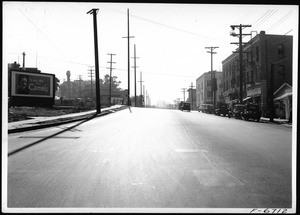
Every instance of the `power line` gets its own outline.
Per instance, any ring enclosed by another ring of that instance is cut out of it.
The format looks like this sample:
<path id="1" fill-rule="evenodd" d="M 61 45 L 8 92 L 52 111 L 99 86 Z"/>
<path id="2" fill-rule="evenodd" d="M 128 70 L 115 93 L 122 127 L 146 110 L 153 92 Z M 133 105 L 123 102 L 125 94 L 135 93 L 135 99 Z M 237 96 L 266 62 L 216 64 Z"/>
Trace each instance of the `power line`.
<path id="1" fill-rule="evenodd" d="M 40 28 L 29 18 L 19 9 L 18 9 L 21 14 L 37 29 L 52 45 L 65 57 L 70 60 L 68 56 L 56 45 L 53 41 L 48 38 L 46 34 L 45 35 L 41 29 L 40 31 Z"/>
<path id="2" fill-rule="evenodd" d="M 280 19 L 267 29 L 268 30 L 272 30 L 274 29 L 280 25 L 290 17 L 293 13 L 293 12 L 291 9 L 289 12 L 282 17 Z"/>
<path id="3" fill-rule="evenodd" d="M 56 44 L 45 35 L 47 34 L 42 33 L 44 32 L 40 30 L 38 26 L 37 28 L 37 25 L 30 20 L 20 9 L 18 9 L 27 20 L 41 33 L 54 47 L 66 57 L 67 57 L 63 51 L 61 50 L 60 49 L 57 45 L 56 47 Z"/>
<path id="4" fill-rule="evenodd" d="M 220 39 L 207 36 L 198 34 L 196 33 L 181 29 L 181 28 L 176 27 L 172 26 L 156 21 L 142 17 L 130 14 L 133 18 L 139 19 L 143 21 L 144 21 L 157 25 L 167 28 L 177 31 L 178 31 L 189 34 L 195 36 L 212 40 L 217 40 L 219 41 Z M 111 11 L 117 12 L 119 13 L 124 14 L 124 12 L 113 10 Z"/>
<path id="5" fill-rule="evenodd" d="M 267 9 L 269 10 L 265 12 L 259 19 L 254 22 L 253 26 L 254 26 L 262 20 L 270 11 L 270 9 Z"/>
<path id="6" fill-rule="evenodd" d="M 270 10 L 268 14 L 261 20 L 260 21 L 260 22 L 256 24 L 255 28 L 257 28 L 273 16 L 278 10 L 278 9 L 274 10 Z"/>

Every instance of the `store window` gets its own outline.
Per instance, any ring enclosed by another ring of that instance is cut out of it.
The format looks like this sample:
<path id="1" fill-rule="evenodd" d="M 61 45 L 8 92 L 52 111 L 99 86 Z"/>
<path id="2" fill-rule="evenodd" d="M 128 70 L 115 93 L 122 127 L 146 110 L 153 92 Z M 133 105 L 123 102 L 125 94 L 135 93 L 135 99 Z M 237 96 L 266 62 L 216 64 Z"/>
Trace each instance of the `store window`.
<path id="1" fill-rule="evenodd" d="M 284 46 L 281 44 L 279 44 L 278 47 L 278 57 L 279 59 L 283 59 L 284 57 Z"/>

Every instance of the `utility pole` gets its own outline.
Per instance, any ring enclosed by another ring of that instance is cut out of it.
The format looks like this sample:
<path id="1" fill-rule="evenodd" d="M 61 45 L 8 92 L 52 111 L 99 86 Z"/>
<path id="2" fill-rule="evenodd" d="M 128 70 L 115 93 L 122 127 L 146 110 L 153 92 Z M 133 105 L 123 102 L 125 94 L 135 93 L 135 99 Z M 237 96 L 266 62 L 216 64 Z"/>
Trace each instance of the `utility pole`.
<path id="1" fill-rule="evenodd" d="M 142 95 L 142 82 L 145 82 L 143 81 L 142 80 L 142 72 L 140 72 L 140 82 L 139 80 L 140 84 L 140 95 Z"/>
<path id="2" fill-rule="evenodd" d="M 216 102 L 216 95 L 215 90 L 216 92 L 216 82 L 215 84 L 216 80 L 215 75 L 213 69 L 213 54 L 217 54 L 217 53 L 212 51 L 215 49 L 220 47 L 205 47 L 205 49 L 209 49 L 211 50 L 206 52 L 211 54 L 211 85 L 212 97 L 212 101 L 215 108 Z"/>
<path id="3" fill-rule="evenodd" d="M 143 96 L 142 96 L 144 103 L 144 108 L 145 106 L 145 101 L 146 103 L 145 94 L 145 85 L 143 85 Z"/>
<path id="4" fill-rule="evenodd" d="M 146 89 L 146 93 L 145 104 L 145 108 L 147 106 L 148 102 L 148 91 Z"/>
<path id="5" fill-rule="evenodd" d="M 191 83 L 191 87 L 190 85 L 191 93 L 191 108 L 193 111 L 193 89 L 194 87 L 192 81 Z"/>
<path id="6" fill-rule="evenodd" d="M 184 100 L 183 98 L 183 102 L 185 102 L 185 96 L 186 88 L 182 88 L 183 96 Z"/>
<path id="7" fill-rule="evenodd" d="M 269 105 L 270 103 L 270 122 L 273 122 L 274 120 L 274 95 L 273 97 L 274 91 L 274 64 L 271 64 L 270 79 L 270 87 L 269 91 L 270 99 Z"/>
<path id="8" fill-rule="evenodd" d="M 81 84 L 82 78 L 81 80 L 82 75 L 78 75 L 79 91 L 79 98 L 81 98 Z"/>
<path id="9" fill-rule="evenodd" d="M 134 93 L 135 96 L 135 108 L 137 104 L 136 88 L 136 68 L 138 68 L 136 65 L 136 59 L 139 57 L 136 57 L 136 44 L 134 44 L 134 58 L 133 56 L 134 60 L 134 67 L 133 65 L 134 71 L 134 84 L 135 90 L 134 88 L 135 92 L 134 90 L 135 94 Z"/>
<path id="10" fill-rule="evenodd" d="M 234 31 L 236 27 L 237 28 L 239 29 L 239 34 L 237 34 L 234 32 L 231 33 L 231 36 L 235 36 L 239 37 L 239 43 L 233 42 L 230 44 L 235 44 L 239 45 L 239 58 L 240 76 L 240 88 L 239 99 L 241 104 L 243 101 L 243 45 L 248 43 L 242 43 L 243 36 L 251 36 L 251 34 L 243 34 L 242 32 L 243 28 L 250 27 L 252 26 L 250 25 L 245 25 L 239 24 L 241 25 L 231 25 L 232 31 Z"/>
<path id="11" fill-rule="evenodd" d="M 91 69 L 87 70 L 91 72 L 87 74 L 90 76 L 87 76 L 91 78 L 91 99 L 93 99 L 93 71 L 95 71 L 91 68 L 94 66 L 90 66 L 90 68 Z"/>
<path id="12" fill-rule="evenodd" d="M 112 56 L 117 54 L 109 54 L 111 53 L 107 54 L 110 55 L 110 61 L 107 63 L 110 63 L 110 68 L 106 68 L 109 69 L 110 69 L 110 81 L 109 96 L 109 104 L 111 107 L 111 94 L 112 88 L 111 90 L 112 86 L 112 70 L 116 68 L 112 68 L 112 64 L 117 62 L 112 62 Z"/>
<path id="13" fill-rule="evenodd" d="M 130 38 L 134 38 L 134 36 L 130 36 L 129 29 L 129 9 L 127 9 L 127 21 L 128 33 L 127 37 L 123 37 L 123 38 L 127 38 L 128 40 L 128 99 L 127 103 L 129 103 L 126 105 L 130 106 L 131 105 L 130 96 Z"/>
<path id="14" fill-rule="evenodd" d="M 25 52 L 22 53 L 23 57 L 23 69 L 25 69 L 25 54 L 26 56 Z"/>
<path id="15" fill-rule="evenodd" d="M 100 89 L 99 74 L 99 66 L 98 49 L 98 44 L 97 27 L 97 13 L 99 9 L 91 9 L 91 10 L 86 13 L 89 14 L 93 14 L 94 33 L 94 40 L 95 58 L 95 73 L 96 81 L 95 79 L 96 85 L 96 112 L 97 114 L 101 113 L 100 93 Z"/>

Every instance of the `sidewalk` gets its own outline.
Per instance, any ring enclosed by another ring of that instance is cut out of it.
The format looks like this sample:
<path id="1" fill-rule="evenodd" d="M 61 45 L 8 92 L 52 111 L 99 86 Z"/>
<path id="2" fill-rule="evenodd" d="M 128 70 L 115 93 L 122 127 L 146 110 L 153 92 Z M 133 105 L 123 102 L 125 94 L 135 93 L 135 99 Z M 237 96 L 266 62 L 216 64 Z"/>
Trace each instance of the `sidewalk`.
<path id="1" fill-rule="evenodd" d="M 91 117 L 95 117 L 96 111 L 97 110 L 91 110 L 93 111 L 88 111 L 84 112 L 69 114 L 59 116 L 49 117 L 32 117 L 33 119 L 19 121 L 13 122 L 8 123 L 8 133 L 14 133 L 21 132 L 38 129 L 69 123 L 78 121 L 90 118 Z M 117 105 L 110 107 L 101 109 L 101 113 L 96 116 L 97 117 L 105 115 L 121 110 L 128 108 L 127 106 L 123 105 Z"/>
<path id="2" fill-rule="evenodd" d="M 287 127 L 291 127 L 292 129 L 292 123 L 289 123 L 287 119 L 279 119 L 275 118 L 274 117 L 273 122 L 270 122 L 270 118 L 261 117 L 260 120 L 260 122 L 265 123 L 269 123 L 278 124 L 283 125 Z"/>

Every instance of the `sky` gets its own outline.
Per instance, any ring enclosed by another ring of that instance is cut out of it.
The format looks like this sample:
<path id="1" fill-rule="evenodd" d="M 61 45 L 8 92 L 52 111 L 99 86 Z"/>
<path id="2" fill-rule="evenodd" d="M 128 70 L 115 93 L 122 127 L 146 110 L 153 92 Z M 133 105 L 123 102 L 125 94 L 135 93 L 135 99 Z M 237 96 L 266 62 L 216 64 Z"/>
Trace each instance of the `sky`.
<path id="1" fill-rule="evenodd" d="M 86 13 L 94 8 L 98 9 L 97 20 L 100 78 L 109 73 L 110 54 L 114 54 L 113 59 L 113 76 L 117 76 L 122 89 L 127 89 L 128 83 L 128 58 L 127 39 L 122 37 L 127 37 L 127 9 L 129 9 L 130 35 L 135 37 L 130 39 L 130 94 L 134 96 L 134 44 L 136 47 L 136 63 L 137 95 L 140 95 L 140 74 L 142 73 L 142 82 L 154 106 L 160 100 L 172 103 L 177 99 L 183 100 L 183 88 L 188 88 L 196 85 L 196 79 L 211 69 L 211 56 L 205 47 L 218 47 L 213 56 L 213 70 L 222 71 L 222 62 L 238 47 L 230 42 L 238 42 L 238 38 L 230 36 L 230 25 L 251 25 L 251 27 L 243 29 L 243 33 L 250 33 L 254 36 L 262 30 L 267 34 L 290 35 L 294 36 L 294 42 L 298 41 L 298 31 L 299 9 L 298 5 L 267 5 L 209 4 L 115 3 L 55 2 L 23 2 L 3 1 L 2 5 L 3 27 L 3 71 L 7 73 L 7 63 L 18 62 L 22 67 L 23 63 L 22 52 L 26 53 L 25 67 L 36 67 L 44 73 L 53 73 L 62 83 L 66 78 L 66 71 L 71 71 L 71 80 L 78 80 L 80 75 L 83 80 L 90 80 L 89 73 L 90 66 L 95 66 L 94 45 L 93 16 Z M 251 37 L 246 35 L 243 39 L 246 43 Z"/>

